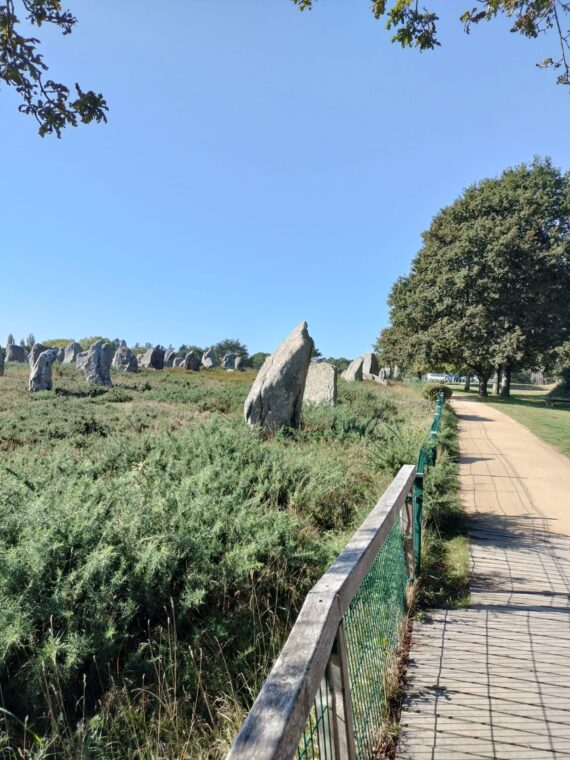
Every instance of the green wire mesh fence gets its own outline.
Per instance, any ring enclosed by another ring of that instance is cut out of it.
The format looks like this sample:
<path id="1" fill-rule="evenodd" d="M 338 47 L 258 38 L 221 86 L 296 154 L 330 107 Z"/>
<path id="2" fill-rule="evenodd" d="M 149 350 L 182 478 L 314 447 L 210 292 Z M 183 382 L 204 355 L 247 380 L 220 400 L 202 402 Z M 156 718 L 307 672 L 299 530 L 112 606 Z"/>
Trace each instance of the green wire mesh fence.
<path id="1" fill-rule="evenodd" d="M 402 627 L 406 614 L 406 594 L 408 575 L 401 520 L 399 517 L 395 523 L 343 618 L 346 646 L 354 738 L 357 758 L 370 758 L 378 745 L 379 731 L 384 722 L 387 699 L 387 687 L 394 668 Z M 313 704 L 297 754 L 298 760 L 336 759 L 335 748 L 333 693 L 325 674 Z"/>
<path id="2" fill-rule="evenodd" d="M 358 759 L 371 757 L 378 745 L 379 731 L 384 724 L 390 682 L 393 677 L 402 628 L 406 615 L 406 593 L 408 577 L 401 522 L 398 518 L 359 591 L 351 603 L 343 621 L 347 645 L 348 665 L 356 755 Z"/>

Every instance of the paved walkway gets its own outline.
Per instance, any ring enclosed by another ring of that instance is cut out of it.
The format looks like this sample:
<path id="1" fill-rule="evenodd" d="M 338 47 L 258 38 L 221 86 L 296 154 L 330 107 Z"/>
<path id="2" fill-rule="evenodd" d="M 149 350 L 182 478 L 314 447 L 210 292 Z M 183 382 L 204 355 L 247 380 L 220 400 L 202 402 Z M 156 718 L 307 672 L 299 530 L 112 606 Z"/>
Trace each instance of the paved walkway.
<path id="1" fill-rule="evenodd" d="M 471 608 L 463 610 L 437 610 L 415 625 L 407 677 L 407 693 L 402 713 L 398 760 L 539 760 L 570 757 L 570 460 L 540 441 L 529 431 L 493 407 L 467 400 L 453 401 L 460 420 L 460 473 L 463 503 L 470 516 L 471 561 L 472 565 Z"/>

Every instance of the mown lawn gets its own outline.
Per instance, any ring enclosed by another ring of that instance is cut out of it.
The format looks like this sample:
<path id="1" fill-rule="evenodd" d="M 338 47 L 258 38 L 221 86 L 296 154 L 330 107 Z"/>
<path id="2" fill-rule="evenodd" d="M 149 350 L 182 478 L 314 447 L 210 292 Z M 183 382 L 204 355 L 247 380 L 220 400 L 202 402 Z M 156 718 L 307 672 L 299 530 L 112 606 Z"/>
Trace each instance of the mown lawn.
<path id="1" fill-rule="evenodd" d="M 433 415 L 433 405 L 407 386 L 384 388 L 372 383 L 340 384 L 337 408 L 306 408 L 300 429 L 268 438 L 244 424 L 241 408 L 255 374 L 212 371 L 195 374 L 178 369 L 113 376 L 113 389 L 90 389 L 72 365 L 55 368 L 53 392 L 28 394 L 26 366 L 9 365 L 0 385 L 0 754 L 7 757 L 102 758 L 222 758 L 292 624 L 305 595 L 379 497 L 401 464 L 413 461 Z"/>
<path id="2" fill-rule="evenodd" d="M 517 421 L 543 440 L 556 448 L 570 458 L 570 404 L 561 405 L 550 408 L 546 406 L 545 401 L 548 392 L 541 390 L 532 390 L 527 387 L 519 387 L 514 385 L 511 398 L 501 398 L 490 394 L 486 399 L 480 398 L 475 390 L 466 394 L 454 386 L 454 394 L 458 396 L 468 396 L 496 406 L 502 411 Z"/>

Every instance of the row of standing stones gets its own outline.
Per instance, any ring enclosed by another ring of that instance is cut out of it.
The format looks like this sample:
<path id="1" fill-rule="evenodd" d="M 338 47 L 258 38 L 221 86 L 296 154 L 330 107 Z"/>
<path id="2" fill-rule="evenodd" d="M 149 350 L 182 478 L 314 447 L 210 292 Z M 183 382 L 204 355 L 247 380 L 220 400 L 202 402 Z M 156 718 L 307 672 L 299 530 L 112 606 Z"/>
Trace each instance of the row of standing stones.
<path id="1" fill-rule="evenodd" d="M 195 372 L 203 368 L 213 368 L 219 365 L 214 350 L 210 348 L 200 357 L 196 352 L 190 352 L 183 358 L 177 358 L 174 350 L 166 350 L 160 346 L 153 347 L 137 357 L 127 346 L 123 340 L 115 352 L 107 341 L 101 340 L 91 345 L 87 351 L 83 351 L 81 345 L 71 340 L 65 347 L 55 348 L 36 343 L 28 354 L 23 347 L 13 344 L 8 344 L 5 357 L 0 348 L 0 376 L 4 375 L 4 362 L 30 363 L 29 391 L 34 392 L 53 389 L 52 368 L 54 363 L 73 364 L 85 374 L 86 381 L 92 384 L 107 386 L 111 385 L 111 366 L 122 372 L 136 372 L 141 368 L 151 368 L 159 370 L 164 368 L 179 367 Z M 221 367 L 228 371 L 243 370 L 243 357 L 233 353 L 228 353 L 221 359 Z"/>
<path id="2" fill-rule="evenodd" d="M 302 322 L 293 331 L 265 361 L 258 373 L 245 402 L 244 415 L 249 425 L 261 425 L 271 431 L 284 427 L 298 427 L 303 403 L 336 405 L 337 389 L 337 368 L 325 362 L 310 362 L 315 347 L 306 322 Z M 54 362 L 73 363 L 84 372 L 86 380 L 91 384 L 107 386 L 111 385 L 111 366 L 123 372 L 136 372 L 141 367 L 157 369 L 176 366 L 197 372 L 201 367 L 212 368 L 218 365 L 214 349 L 208 349 L 201 358 L 194 352 L 190 352 L 182 359 L 177 359 L 174 351 L 155 346 L 137 358 L 123 341 L 114 353 L 110 344 L 102 340 L 93 344 L 87 351 L 83 351 L 78 343 L 71 341 L 65 348 L 55 349 L 36 343 L 28 356 L 22 347 L 11 345 L 7 347 L 6 360 L 30 363 L 29 390 L 33 392 L 52 389 L 52 367 Z M 345 381 L 356 382 L 370 379 L 386 385 L 391 370 L 379 368 L 376 356 L 371 352 L 353 360 L 341 376 Z M 229 352 L 222 358 L 221 367 L 229 371 L 243 368 L 243 358 Z M 0 350 L 0 375 L 4 373 L 4 358 Z"/>

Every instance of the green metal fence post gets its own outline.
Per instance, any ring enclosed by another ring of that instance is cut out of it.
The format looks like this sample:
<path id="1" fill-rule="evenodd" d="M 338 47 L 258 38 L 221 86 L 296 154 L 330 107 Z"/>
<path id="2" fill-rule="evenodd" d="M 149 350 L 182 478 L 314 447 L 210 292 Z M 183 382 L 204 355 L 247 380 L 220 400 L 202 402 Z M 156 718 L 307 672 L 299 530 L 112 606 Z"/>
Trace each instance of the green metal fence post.
<path id="1" fill-rule="evenodd" d="M 422 528 L 423 494 L 424 486 L 423 487 L 424 476 L 427 460 L 427 450 L 422 446 L 418 461 L 416 476 L 413 487 L 413 539 L 414 571 L 415 577 L 419 577 L 421 566 L 421 550 Z"/>
<path id="2" fill-rule="evenodd" d="M 437 443 L 445 401 L 445 395 L 442 391 L 438 396 L 428 444 L 421 449 L 418 460 L 417 472 L 413 488 L 413 545 L 415 576 L 419 576 L 421 568 L 421 553 L 423 498 L 424 494 L 424 478 L 427 467 L 435 465 L 436 459 Z"/>

